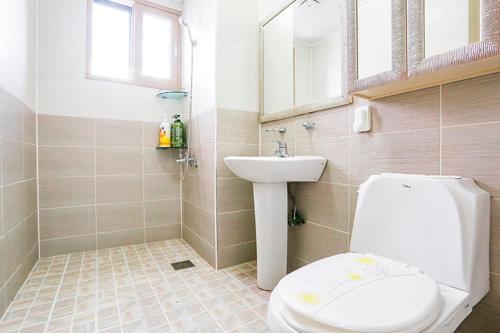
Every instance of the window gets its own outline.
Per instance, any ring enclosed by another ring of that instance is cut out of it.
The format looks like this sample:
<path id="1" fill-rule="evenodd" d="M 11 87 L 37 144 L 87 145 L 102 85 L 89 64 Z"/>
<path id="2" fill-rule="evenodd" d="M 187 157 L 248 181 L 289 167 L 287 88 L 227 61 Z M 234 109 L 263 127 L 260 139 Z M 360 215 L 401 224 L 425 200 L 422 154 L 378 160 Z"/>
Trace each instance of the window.
<path id="1" fill-rule="evenodd" d="M 180 31 L 178 21 L 180 12 L 141 0 L 89 0 L 89 27 L 87 51 L 87 78 L 99 79 L 164 89 L 179 89 L 180 83 L 179 67 L 180 69 L 179 35 Z"/>

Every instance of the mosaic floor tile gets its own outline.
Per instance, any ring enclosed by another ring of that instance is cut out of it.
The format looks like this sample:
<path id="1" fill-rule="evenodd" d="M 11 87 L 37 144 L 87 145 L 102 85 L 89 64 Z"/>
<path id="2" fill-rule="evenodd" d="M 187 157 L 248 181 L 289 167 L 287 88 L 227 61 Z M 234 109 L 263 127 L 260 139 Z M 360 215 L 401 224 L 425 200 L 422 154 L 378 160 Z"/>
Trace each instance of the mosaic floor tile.
<path id="1" fill-rule="evenodd" d="M 181 239 L 143 244 L 43 258 L 37 264 L 0 321 L 0 333 L 90 333 L 94 332 L 105 333 L 180 333 L 187 332 L 207 333 L 270 332 L 265 322 L 269 293 L 256 288 L 256 263 L 252 262 L 222 270 L 216 271 Z M 175 271 L 170 264 L 190 259 L 196 266 Z"/>

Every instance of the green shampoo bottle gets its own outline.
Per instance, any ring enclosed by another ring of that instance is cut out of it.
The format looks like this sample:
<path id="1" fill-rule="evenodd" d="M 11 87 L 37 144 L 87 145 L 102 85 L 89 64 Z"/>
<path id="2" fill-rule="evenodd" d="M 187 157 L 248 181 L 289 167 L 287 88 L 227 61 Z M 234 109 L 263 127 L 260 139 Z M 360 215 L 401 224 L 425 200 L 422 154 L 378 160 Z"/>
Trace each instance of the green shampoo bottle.
<path id="1" fill-rule="evenodd" d="M 180 119 L 180 115 L 174 115 L 173 117 L 174 121 L 171 126 L 171 145 L 172 147 L 181 148 L 185 147 L 184 136 L 184 125 L 181 121 Z"/>

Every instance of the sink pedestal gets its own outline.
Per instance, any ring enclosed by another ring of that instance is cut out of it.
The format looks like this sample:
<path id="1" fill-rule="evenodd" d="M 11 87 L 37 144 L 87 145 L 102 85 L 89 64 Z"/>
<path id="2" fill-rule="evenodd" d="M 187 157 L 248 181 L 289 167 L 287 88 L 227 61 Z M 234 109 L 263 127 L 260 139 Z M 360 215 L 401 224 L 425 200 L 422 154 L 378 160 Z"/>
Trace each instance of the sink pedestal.
<path id="1" fill-rule="evenodd" d="M 257 286 L 262 289 L 267 290 L 272 290 L 287 273 L 287 248 L 288 224 L 287 183 L 253 183 L 256 227 L 257 251 Z"/>

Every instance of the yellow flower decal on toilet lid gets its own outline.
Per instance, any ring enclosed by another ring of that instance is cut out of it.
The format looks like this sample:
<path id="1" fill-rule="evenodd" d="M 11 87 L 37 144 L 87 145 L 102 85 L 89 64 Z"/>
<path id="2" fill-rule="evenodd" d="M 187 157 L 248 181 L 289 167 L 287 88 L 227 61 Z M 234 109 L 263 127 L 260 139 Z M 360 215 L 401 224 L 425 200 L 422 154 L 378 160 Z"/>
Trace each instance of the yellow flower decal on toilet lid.
<path id="1" fill-rule="evenodd" d="M 364 256 L 362 257 L 356 258 L 356 262 L 366 265 L 371 265 L 376 264 L 376 260 L 373 260 L 375 259 L 368 257 Z"/>
<path id="2" fill-rule="evenodd" d="M 349 280 L 354 281 L 358 281 L 363 279 L 364 277 L 363 275 L 355 272 L 350 272 L 346 275 L 348 275 Z"/>
<path id="3" fill-rule="evenodd" d="M 303 303 L 311 305 L 316 305 L 321 303 L 319 295 L 315 293 L 299 293 L 298 296 L 299 300 Z"/>

